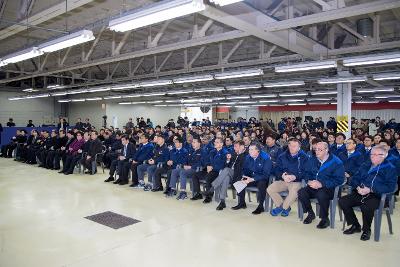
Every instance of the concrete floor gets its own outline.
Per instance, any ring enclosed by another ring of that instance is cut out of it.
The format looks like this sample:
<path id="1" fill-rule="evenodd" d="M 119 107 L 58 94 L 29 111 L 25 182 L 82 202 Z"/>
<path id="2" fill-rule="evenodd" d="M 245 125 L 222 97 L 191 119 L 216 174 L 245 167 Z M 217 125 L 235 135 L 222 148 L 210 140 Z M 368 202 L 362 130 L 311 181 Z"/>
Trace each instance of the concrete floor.
<path id="1" fill-rule="evenodd" d="M 400 217 L 397 209 L 393 217 L 395 235 L 390 236 L 384 219 L 381 239 L 378 243 L 373 241 L 363 242 L 359 240 L 359 235 L 345 236 L 341 233 L 341 225 L 339 220 L 335 229 L 316 230 L 317 221 L 310 225 L 303 225 L 297 218 L 295 211 L 287 218 L 274 218 L 267 214 L 255 216 L 250 213 L 255 208 L 254 203 L 250 203 L 247 210 L 233 211 L 228 208 L 221 212 L 215 211 L 216 203 L 205 205 L 198 201 L 166 199 L 162 194 L 140 191 L 128 187 L 103 183 L 108 174 L 98 174 L 93 176 L 76 174 L 68 176 L 61 175 L 56 172 L 16 162 L 11 159 L 0 159 L 0 267 L 95 266 L 114 266 L 191 266 L 308 266 L 399 266 L 400 258 Z M 116 230 L 88 220 L 83 217 L 110 210 L 111 211 L 140 220 L 140 223 Z M 230 208 L 237 202 L 231 199 L 227 203 Z"/>

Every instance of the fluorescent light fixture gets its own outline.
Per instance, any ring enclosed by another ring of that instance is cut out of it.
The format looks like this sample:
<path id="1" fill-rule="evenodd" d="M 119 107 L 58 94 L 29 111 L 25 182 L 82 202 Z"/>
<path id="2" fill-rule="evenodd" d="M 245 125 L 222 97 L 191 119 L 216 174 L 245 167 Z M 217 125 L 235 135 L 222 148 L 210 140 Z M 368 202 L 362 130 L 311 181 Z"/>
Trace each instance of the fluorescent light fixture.
<path id="1" fill-rule="evenodd" d="M 192 90 L 179 90 L 177 91 L 168 91 L 167 94 L 171 95 L 182 94 L 186 94 L 191 93 L 194 91 Z"/>
<path id="2" fill-rule="evenodd" d="M 387 63 L 400 62 L 400 53 L 388 53 L 386 54 L 382 54 L 370 55 L 355 57 L 350 58 L 346 59 L 343 60 L 343 65 L 346 66 L 360 66 L 364 65 L 381 64 Z"/>
<path id="3" fill-rule="evenodd" d="M 63 100 L 58 100 L 59 103 L 67 103 L 72 101 L 68 99 L 61 99 Z"/>
<path id="4" fill-rule="evenodd" d="M 159 100 L 155 100 L 157 101 L 148 101 L 145 103 L 150 104 L 162 103 L 165 101 Z"/>
<path id="5" fill-rule="evenodd" d="M 262 87 L 262 85 L 260 84 L 244 84 L 242 85 L 236 85 L 228 86 L 227 85 L 226 90 L 240 90 L 253 89 L 257 89 Z"/>
<path id="6" fill-rule="evenodd" d="M 263 87 L 269 88 L 278 87 L 284 87 L 297 86 L 301 86 L 305 85 L 304 81 L 286 81 L 288 82 L 283 82 L 269 83 L 265 83 L 264 82 Z"/>
<path id="7" fill-rule="evenodd" d="M 364 88 L 362 89 L 356 89 L 356 92 L 359 93 L 367 93 L 384 92 L 393 92 L 394 90 L 394 88 Z"/>
<path id="8" fill-rule="evenodd" d="M 240 102 L 240 104 L 253 104 L 256 102 L 254 101 L 244 101 Z"/>
<path id="9" fill-rule="evenodd" d="M 165 92 L 154 92 L 156 93 L 152 93 L 142 94 L 143 97 L 156 96 L 160 96 L 165 95 Z"/>
<path id="10" fill-rule="evenodd" d="M 165 100 L 166 103 L 175 103 L 181 101 L 179 100 Z"/>
<path id="11" fill-rule="evenodd" d="M 387 73 L 385 74 L 374 74 L 373 76 L 373 80 L 379 81 L 382 80 L 395 80 L 400 79 L 400 73 Z"/>
<path id="12" fill-rule="evenodd" d="M 281 73 L 292 72 L 303 71 L 314 70 L 323 69 L 336 68 L 337 64 L 336 60 L 326 60 L 326 61 L 306 62 L 297 64 L 293 64 L 275 67 L 275 72 Z"/>
<path id="13" fill-rule="evenodd" d="M 287 99 L 283 100 L 283 102 L 300 102 L 305 100 L 302 99 Z"/>
<path id="14" fill-rule="evenodd" d="M 305 103 L 290 103 L 286 105 L 292 106 L 294 106 L 307 105 Z"/>
<path id="15" fill-rule="evenodd" d="M 97 87 L 99 88 L 95 88 L 89 89 L 87 91 L 88 93 L 95 92 L 102 92 L 111 90 L 110 87 Z"/>
<path id="16" fill-rule="evenodd" d="M 257 95 L 252 95 L 252 98 L 268 98 L 277 97 L 277 94 L 261 94 Z"/>
<path id="17" fill-rule="evenodd" d="M 24 89 L 21 91 L 26 92 L 38 92 L 39 90 L 31 88 L 27 88 L 29 89 Z"/>
<path id="18" fill-rule="evenodd" d="M 211 0 L 209 1 L 217 5 L 222 6 L 223 6 L 239 2 L 244 1 L 242 0 Z"/>
<path id="19" fill-rule="evenodd" d="M 133 94 L 129 95 L 125 95 L 121 97 L 123 98 L 132 98 L 141 97 L 144 95 L 138 94 Z"/>
<path id="20" fill-rule="evenodd" d="M 121 96 L 106 96 L 102 98 L 105 100 L 112 99 L 119 99 L 123 97 Z"/>
<path id="21" fill-rule="evenodd" d="M 277 102 L 277 100 L 259 100 L 258 103 L 272 103 Z"/>
<path id="22" fill-rule="evenodd" d="M 85 93 L 88 91 L 85 89 L 83 90 L 78 90 L 68 91 L 67 94 L 78 94 Z"/>
<path id="23" fill-rule="evenodd" d="M 264 73 L 262 69 L 252 69 L 248 70 L 243 70 L 230 72 L 226 72 L 215 74 L 215 79 L 220 80 L 237 78 L 248 77 L 263 75 Z"/>
<path id="24" fill-rule="evenodd" d="M 400 100 L 390 100 L 387 102 L 394 103 L 400 103 Z"/>
<path id="25" fill-rule="evenodd" d="M 173 79 L 173 81 L 175 84 L 190 83 L 198 82 L 209 81 L 213 80 L 213 76 L 211 75 L 203 75 L 199 76 L 195 76 L 185 77 Z"/>
<path id="26" fill-rule="evenodd" d="M 131 102 L 130 104 L 134 105 L 141 104 L 145 104 L 148 102 L 141 101 L 139 102 Z"/>
<path id="27" fill-rule="evenodd" d="M 64 96 L 68 94 L 67 92 L 58 92 L 54 93 L 51 93 L 51 96 Z"/>
<path id="28" fill-rule="evenodd" d="M 400 95 L 385 95 L 381 96 L 375 96 L 374 98 L 380 99 L 391 98 L 395 98 L 400 97 Z"/>
<path id="29" fill-rule="evenodd" d="M 158 104 L 153 106 L 158 107 L 166 107 L 169 105 L 164 104 L 160 104 L 162 105 Z"/>
<path id="30" fill-rule="evenodd" d="M 227 100 L 232 99 L 248 99 L 251 97 L 249 96 L 232 96 L 230 97 L 226 97 L 226 99 L 229 99 Z"/>
<path id="31" fill-rule="evenodd" d="M 367 104 L 372 103 L 370 104 L 375 103 L 379 103 L 379 101 L 364 100 L 360 100 L 362 101 L 357 101 L 354 103 L 361 104 Z"/>
<path id="32" fill-rule="evenodd" d="M 7 64 L 7 63 L 0 59 L 0 67 L 6 66 Z"/>
<path id="33" fill-rule="evenodd" d="M 129 84 L 119 85 L 113 86 L 112 85 L 111 90 L 119 90 L 130 89 L 134 89 L 140 87 L 140 84 L 136 83 L 137 84 Z"/>
<path id="34" fill-rule="evenodd" d="M 23 97 L 10 97 L 12 98 L 8 98 L 8 100 L 13 101 L 18 100 L 22 100 L 26 98 Z"/>
<path id="35" fill-rule="evenodd" d="M 210 99 L 213 101 L 217 101 L 226 99 L 223 97 L 215 97 Z"/>
<path id="36" fill-rule="evenodd" d="M 50 90 L 55 89 L 60 89 L 65 87 L 65 86 L 57 84 L 52 84 L 54 85 L 49 85 L 48 84 L 47 89 L 52 89 Z"/>
<path id="37" fill-rule="evenodd" d="M 367 81 L 367 77 L 365 76 L 354 76 L 352 77 L 348 77 L 332 78 L 322 79 L 318 80 L 318 83 L 321 84 L 330 84 L 347 83 L 362 82 Z"/>
<path id="38" fill-rule="evenodd" d="M 41 98 L 49 97 L 51 95 L 47 94 L 41 94 L 37 95 L 31 95 L 24 98 L 28 99 Z"/>
<path id="39" fill-rule="evenodd" d="M 168 85 L 172 84 L 172 80 L 155 80 L 153 81 L 146 81 L 139 83 L 140 87 L 152 87 L 159 86 Z"/>
<path id="40" fill-rule="evenodd" d="M 314 92 L 309 93 L 312 95 L 337 95 L 337 91 L 318 91 Z"/>
<path id="41" fill-rule="evenodd" d="M 221 105 L 233 105 L 238 103 L 236 102 L 221 102 L 217 104 Z"/>
<path id="42" fill-rule="evenodd" d="M 283 97 L 287 97 L 300 96 L 306 96 L 309 94 L 307 93 L 299 93 L 285 94 L 281 94 L 280 92 L 279 96 Z"/>
<path id="43" fill-rule="evenodd" d="M 15 63 L 29 59 L 37 57 L 43 54 L 43 52 L 36 47 L 32 47 L 6 56 L 6 57 L 2 59 L 6 64 L 13 63 Z"/>
<path id="44" fill-rule="evenodd" d="M 129 105 L 133 102 L 121 102 L 117 104 L 124 105 Z"/>
<path id="45" fill-rule="evenodd" d="M 98 101 L 104 99 L 101 97 L 96 97 L 92 98 L 86 98 L 86 101 Z"/>
<path id="46" fill-rule="evenodd" d="M 329 98 L 311 98 L 307 99 L 307 101 L 328 101 L 332 99 Z"/>
<path id="47" fill-rule="evenodd" d="M 250 108 L 250 106 L 246 105 L 248 106 L 244 105 L 241 106 L 242 105 L 240 105 L 235 107 L 238 108 Z"/>
<path id="48" fill-rule="evenodd" d="M 73 99 L 70 101 L 75 102 L 85 102 L 85 99 Z"/>
<path id="49" fill-rule="evenodd" d="M 222 91 L 226 89 L 223 87 L 216 87 L 214 88 L 203 88 L 193 89 L 194 94 L 195 93 L 208 92 L 213 92 Z"/>
<path id="50" fill-rule="evenodd" d="M 95 38 L 92 31 L 88 30 L 80 30 L 82 31 L 75 32 L 68 35 L 64 36 L 61 37 L 39 45 L 39 49 L 43 52 L 48 53 L 60 50 L 80 44 L 88 42 L 94 40 Z"/>
<path id="51" fill-rule="evenodd" d="M 204 10 L 205 6 L 202 0 L 175 0 L 173 1 L 164 1 L 153 5 L 148 8 L 141 9 L 131 14 L 126 15 L 119 18 L 114 19 L 109 22 L 109 26 L 110 30 L 119 32 L 123 32 L 135 29 L 165 21 L 176 18 L 199 12 Z"/>

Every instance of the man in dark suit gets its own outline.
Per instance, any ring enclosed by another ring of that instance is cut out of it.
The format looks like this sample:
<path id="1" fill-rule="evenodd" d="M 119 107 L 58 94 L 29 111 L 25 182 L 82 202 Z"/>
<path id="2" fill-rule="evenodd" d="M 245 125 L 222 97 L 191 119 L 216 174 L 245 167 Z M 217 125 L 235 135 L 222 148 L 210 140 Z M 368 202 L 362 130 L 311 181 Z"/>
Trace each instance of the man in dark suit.
<path id="1" fill-rule="evenodd" d="M 45 167 L 48 169 L 53 169 L 58 165 L 54 163 L 54 162 L 56 154 L 57 153 L 60 151 L 61 147 L 65 147 L 67 143 L 68 139 L 66 135 L 64 130 L 60 130 L 59 133 L 60 134 L 56 137 L 54 145 L 50 150 L 47 155 L 46 159 L 46 163 Z"/>
<path id="2" fill-rule="evenodd" d="M 132 164 L 128 161 L 134 157 L 136 150 L 135 146 L 131 143 L 129 142 L 129 138 L 126 134 L 121 137 L 122 146 L 121 153 L 119 153 L 118 157 L 112 161 L 110 168 L 110 171 L 109 178 L 104 181 L 105 182 L 109 182 L 114 181 L 113 177 L 116 170 L 118 172 L 119 178 L 114 182 L 117 184 L 128 183 L 128 179 L 127 174 L 129 173 L 125 170 L 128 169 L 129 172 L 130 164 Z"/>
<path id="3" fill-rule="evenodd" d="M 60 168 L 60 160 L 61 158 L 64 166 L 66 162 L 66 153 L 69 149 L 69 147 L 73 142 L 75 140 L 75 136 L 73 132 L 74 131 L 68 131 L 67 136 L 67 140 L 65 145 L 63 146 L 58 150 L 56 152 L 54 156 L 54 168 L 55 170 L 59 170 Z"/>
<path id="4" fill-rule="evenodd" d="M 102 144 L 100 140 L 98 138 L 98 133 L 97 131 L 93 131 L 91 134 L 91 142 L 89 148 L 89 150 L 83 162 L 83 167 L 84 169 L 88 169 L 89 170 L 84 173 L 89 174 L 91 174 L 92 175 L 96 173 L 96 169 L 93 173 L 92 168 L 92 163 L 95 159 L 96 154 L 98 154 L 102 152 Z"/>

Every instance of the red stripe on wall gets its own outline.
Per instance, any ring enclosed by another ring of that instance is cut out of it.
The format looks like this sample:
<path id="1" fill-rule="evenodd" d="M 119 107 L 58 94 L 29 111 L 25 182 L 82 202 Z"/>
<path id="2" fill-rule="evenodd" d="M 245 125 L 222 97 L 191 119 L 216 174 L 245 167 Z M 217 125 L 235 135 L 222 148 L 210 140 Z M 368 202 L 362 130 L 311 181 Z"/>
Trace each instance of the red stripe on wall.
<path id="1" fill-rule="evenodd" d="M 216 112 L 219 113 L 224 113 L 229 112 L 229 107 L 216 107 Z"/>
<path id="2" fill-rule="evenodd" d="M 301 105 L 287 106 L 289 105 L 281 106 L 263 106 L 259 107 L 259 111 L 275 112 L 284 111 L 308 111 L 331 110 L 336 110 L 337 108 L 336 104 L 313 105 L 309 105 Z M 400 103 L 378 103 L 374 104 L 352 104 L 352 109 L 355 110 L 371 110 L 394 109 L 400 109 Z"/>

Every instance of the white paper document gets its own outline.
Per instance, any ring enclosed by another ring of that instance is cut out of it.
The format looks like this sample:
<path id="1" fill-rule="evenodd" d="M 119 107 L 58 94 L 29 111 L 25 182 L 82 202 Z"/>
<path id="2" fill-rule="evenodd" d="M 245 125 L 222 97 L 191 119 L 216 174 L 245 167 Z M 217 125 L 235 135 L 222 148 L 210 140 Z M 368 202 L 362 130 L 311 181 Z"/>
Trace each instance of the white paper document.
<path id="1" fill-rule="evenodd" d="M 236 182 L 233 185 L 235 189 L 237 192 L 238 193 L 239 193 L 246 188 L 247 184 L 241 180 Z"/>

